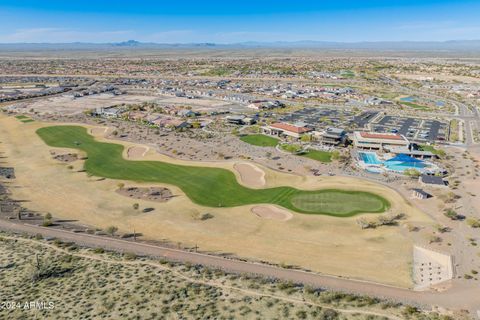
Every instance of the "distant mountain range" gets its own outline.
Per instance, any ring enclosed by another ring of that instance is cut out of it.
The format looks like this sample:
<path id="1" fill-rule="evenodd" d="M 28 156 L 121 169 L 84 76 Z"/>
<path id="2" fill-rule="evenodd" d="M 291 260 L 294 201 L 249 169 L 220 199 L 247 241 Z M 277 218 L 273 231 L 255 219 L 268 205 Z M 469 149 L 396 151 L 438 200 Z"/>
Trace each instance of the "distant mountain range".
<path id="1" fill-rule="evenodd" d="M 128 49 L 132 50 L 139 49 L 165 49 L 186 48 L 228 49 L 271 48 L 313 49 L 344 50 L 376 50 L 381 51 L 385 50 L 410 51 L 480 51 L 480 40 L 455 40 L 438 42 L 432 41 L 390 41 L 368 42 L 339 42 L 317 41 L 299 41 L 289 42 L 285 41 L 269 42 L 243 42 L 227 44 L 205 43 L 149 43 L 132 40 L 115 43 L 83 43 L 79 42 L 67 43 L 0 43 L 0 50 L 10 51 L 61 50 L 113 50 Z"/>

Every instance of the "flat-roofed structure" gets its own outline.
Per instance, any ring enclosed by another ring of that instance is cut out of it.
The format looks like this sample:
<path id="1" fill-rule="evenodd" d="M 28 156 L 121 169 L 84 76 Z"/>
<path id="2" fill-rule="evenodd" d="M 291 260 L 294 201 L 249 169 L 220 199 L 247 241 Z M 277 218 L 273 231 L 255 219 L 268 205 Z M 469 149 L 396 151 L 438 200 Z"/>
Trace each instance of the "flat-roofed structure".
<path id="1" fill-rule="evenodd" d="M 430 151 L 412 150 L 407 147 L 408 148 L 402 147 L 391 147 L 389 151 L 394 154 L 396 155 L 400 154 L 404 154 L 415 158 L 425 159 L 429 159 L 436 158 L 438 157 Z"/>
<path id="2" fill-rule="evenodd" d="M 347 136 L 346 137 L 346 132 L 344 129 L 338 128 L 330 127 L 325 130 L 326 131 L 321 132 L 317 132 L 316 135 L 319 141 L 323 144 L 332 145 L 336 146 L 345 143 Z"/>
<path id="3" fill-rule="evenodd" d="M 422 189 L 417 188 L 413 188 L 415 189 L 412 189 L 412 196 L 415 198 L 420 199 L 422 200 L 427 199 L 432 197 L 432 195 Z"/>
<path id="4" fill-rule="evenodd" d="M 447 185 L 446 181 L 441 177 L 437 176 L 427 175 L 421 175 L 419 178 L 419 183 L 425 186 L 440 187 L 446 187 Z"/>
<path id="5" fill-rule="evenodd" d="M 390 149 L 401 148 L 408 148 L 410 144 L 409 140 L 402 135 L 394 133 L 377 133 L 357 131 L 353 133 L 353 143 L 355 147 L 359 149 L 376 150 L 384 150 L 389 151 Z"/>
<path id="6" fill-rule="evenodd" d="M 274 135 L 281 137 L 292 137 L 298 139 L 303 135 L 314 130 L 311 128 L 289 124 L 288 123 L 278 122 L 262 128 L 265 134 Z"/>

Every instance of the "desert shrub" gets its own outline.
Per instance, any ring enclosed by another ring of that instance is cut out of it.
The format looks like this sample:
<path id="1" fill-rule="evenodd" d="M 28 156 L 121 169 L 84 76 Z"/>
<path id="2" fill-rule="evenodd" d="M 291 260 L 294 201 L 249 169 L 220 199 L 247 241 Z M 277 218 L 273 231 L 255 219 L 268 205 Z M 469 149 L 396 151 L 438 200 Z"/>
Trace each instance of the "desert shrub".
<path id="1" fill-rule="evenodd" d="M 413 306 L 407 306 L 409 305 L 405 306 L 403 310 L 402 311 L 402 315 L 408 319 L 409 318 L 418 314 L 419 312 L 418 308 Z"/>
<path id="2" fill-rule="evenodd" d="M 460 217 L 455 210 L 451 209 L 447 209 L 444 213 L 444 215 L 452 220 L 459 220 Z"/>
<path id="3" fill-rule="evenodd" d="M 306 311 L 302 310 L 300 310 L 295 313 L 297 314 L 295 314 L 297 319 L 305 319 L 307 318 L 307 314 Z"/>
<path id="4" fill-rule="evenodd" d="M 466 222 L 468 223 L 466 224 L 473 228 L 480 228 L 480 220 L 476 218 L 468 218 Z"/>
<path id="5" fill-rule="evenodd" d="M 131 252 L 127 252 L 124 254 L 124 258 L 127 260 L 134 260 L 138 257 L 137 256 L 135 253 Z"/>
<path id="6" fill-rule="evenodd" d="M 101 254 L 105 252 L 105 251 L 104 249 L 99 247 L 100 248 L 95 248 L 94 247 L 93 252 L 97 254 Z"/>
<path id="7" fill-rule="evenodd" d="M 320 315 L 319 319 L 326 320 L 334 320 L 339 318 L 339 316 L 338 312 L 332 309 L 324 309 Z"/>
<path id="8" fill-rule="evenodd" d="M 434 243 L 438 243 L 442 242 L 442 240 L 439 236 L 433 235 L 429 237 L 429 242 L 430 244 Z"/>
<path id="9" fill-rule="evenodd" d="M 201 215 L 200 220 L 204 221 L 205 220 L 211 219 L 215 216 L 213 214 L 209 213 L 205 213 Z"/>
<path id="10" fill-rule="evenodd" d="M 106 232 L 112 236 L 114 236 L 117 231 L 118 231 L 118 227 L 114 226 L 109 226 L 106 230 Z"/>

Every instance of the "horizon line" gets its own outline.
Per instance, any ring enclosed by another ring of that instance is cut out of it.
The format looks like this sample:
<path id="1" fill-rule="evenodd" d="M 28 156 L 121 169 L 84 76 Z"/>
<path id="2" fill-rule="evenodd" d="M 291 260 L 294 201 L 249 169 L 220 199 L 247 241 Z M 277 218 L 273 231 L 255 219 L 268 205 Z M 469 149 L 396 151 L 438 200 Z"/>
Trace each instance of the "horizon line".
<path id="1" fill-rule="evenodd" d="M 16 45 L 19 44 L 125 44 L 129 43 L 140 44 L 174 45 L 187 45 L 198 44 L 221 45 L 230 45 L 254 43 L 259 44 L 293 43 L 291 44 L 308 42 L 315 43 L 325 43 L 348 44 L 371 43 L 403 43 L 407 42 L 416 43 L 437 43 L 460 42 L 467 42 L 480 41 L 480 38 L 476 39 L 460 39 L 438 40 L 370 40 L 348 41 L 314 40 L 308 39 L 287 41 L 283 40 L 267 41 L 250 40 L 234 42 L 212 42 L 208 41 L 190 42 L 163 42 L 139 41 L 132 39 L 121 41 L 92 42 L 86 41 L 56 42 L 0 42 L 0 44 Z"/>

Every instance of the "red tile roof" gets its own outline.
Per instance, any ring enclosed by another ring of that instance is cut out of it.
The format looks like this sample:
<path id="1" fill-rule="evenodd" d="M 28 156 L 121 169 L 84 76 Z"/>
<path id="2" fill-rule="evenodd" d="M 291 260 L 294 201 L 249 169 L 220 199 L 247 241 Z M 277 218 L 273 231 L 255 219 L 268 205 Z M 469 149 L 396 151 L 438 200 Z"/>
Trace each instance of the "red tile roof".
<path id="1" fill-rule="evenodd" d="M 405 138 L 398 134 L 392 134 L 380 133 L 376 133 L 360 132 L 361 137 L 365 138 L 376 139 L 398 140 L 405 140 L 403 139 Z"/>
<path id="2" fill-rule="evenodd" d="M 285 123 L 276 123 L 269 125 L 274 128 L 280 129 L 291 132 L 298 133 L 298 134 L 307 132 L 312 131 L 312 129 L 304 127 L 299 127 Z"/>

